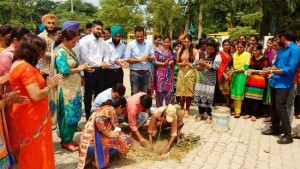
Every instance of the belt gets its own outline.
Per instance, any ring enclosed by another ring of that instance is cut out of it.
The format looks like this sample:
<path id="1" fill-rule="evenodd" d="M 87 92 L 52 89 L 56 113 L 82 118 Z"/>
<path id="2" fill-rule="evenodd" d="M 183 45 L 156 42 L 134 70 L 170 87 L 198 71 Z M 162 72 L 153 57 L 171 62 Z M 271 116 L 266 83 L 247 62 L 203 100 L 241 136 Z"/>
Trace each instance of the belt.
<path id="1" fill-rule="evenodd" d="M 144 74 L 149 73 L 149 70 L 134 70 L 130 69 L 130 71 L 140 74 Z"/>
<path id="2" fill-rule="evenodd" d="M 91 67 L 89 68 L 97 70 L 102 69 L 102 67 Z"/>
<path id="3" fill-rule="evenodd" d="M 115 71 L 116 72 L 120 70 L 121 69 L 123 68 L 116 68 L 114 69 L 106 69 L 108 70 Z"/>

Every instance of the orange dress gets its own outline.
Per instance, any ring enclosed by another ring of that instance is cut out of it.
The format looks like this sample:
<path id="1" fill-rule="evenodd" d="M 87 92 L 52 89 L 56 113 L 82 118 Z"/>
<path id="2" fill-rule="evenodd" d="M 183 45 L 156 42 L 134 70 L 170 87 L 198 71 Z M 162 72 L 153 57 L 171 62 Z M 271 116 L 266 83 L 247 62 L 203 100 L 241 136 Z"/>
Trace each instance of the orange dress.
<path id="1" fill-rule="evenodd" d="M 11 115 L 13 119 L 17 132 L 20 142 L 20 153 L 18 161 L 18 169 L 55 169 L 54 156 L 54 148 L 52 136 L 51 126 L 50 109 L 49 111 L 48 96 L 36 102 L 30 99 L 29 103 L 21 104 L 13 104 L 13 110 Z M 36 68 L 27 63 L 22 63 L 14 68 L 10 73 L 10 77 L 9 81 L 13 90 L 20 90 L 20 95 L 30 97 L 25 87 L 34 83 L 38 84 L 42 90 L 45 86 L 45 81 L 42 76 Z"/>

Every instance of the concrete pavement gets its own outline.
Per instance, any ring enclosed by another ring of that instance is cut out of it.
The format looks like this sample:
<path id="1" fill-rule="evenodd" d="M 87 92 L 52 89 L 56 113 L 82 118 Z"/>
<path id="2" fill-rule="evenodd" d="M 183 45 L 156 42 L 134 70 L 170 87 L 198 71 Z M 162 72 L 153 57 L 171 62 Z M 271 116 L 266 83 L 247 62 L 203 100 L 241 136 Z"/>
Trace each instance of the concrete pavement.
<path id="1" fill-rule="evenodd" d="M 279 168 L 289 169 L 300 168 L 300 140 L 294 140 L 294 143 L 287 145 L 279 145 L 276 141 L 280 137 L 272 136 L 267 136 L 261 135 L 261 131 L 266 129 L 270 126 L 266 123 L 263 123 L 263 119 L 259 119 L 255 122 L 241 118 L 238 119 L 230 118 L 230 130 L 225 133 L 214 132 L 209 124 L 205 124 L 205 121 L 195 122 L 194 116 L 197 112 L 196 108 L 192 106 L 191 115 L 188 119 L 185 119 L 185 124 L 182 130 L 182 133 L 200 135 L 201 139 L 196 147 L 185 156 L 185 157 L 178 161 L 174 160 L 158 161 L 140 161 L 126 166 L 122 166 L 121 168 L 152 169 L 168 169 L 172 168 L 185 169 L 198 169 L 202 168 L 209 169 L 224 169 L 228 168 L 233 169 L 250 169 L 254 168 L 261 169 L 281 169 Z M 53 133 L 55 148 L 56 169 L 72 169 L 76 168 L 78 157 L 78 152 L 70 152 L 61 148 L 60 144 L 60 140 L 57 136 L 55 130 Z M 127 89 L 126 94 L 127 98 L 130 94 L 129 73 L 128 69 L 124 69 L 124 82 Z M 300 120 L 294 120 L 292 126 L 294 130 L 298 127 L 298 131 L 300 131 Z M 80 133 L 76 133 L 74 140 L 78 141 Z M 80 125 L 83 125 L 85 117 L 83 117 Z M 116 168 L 113 164 L 110 168 Z"/>

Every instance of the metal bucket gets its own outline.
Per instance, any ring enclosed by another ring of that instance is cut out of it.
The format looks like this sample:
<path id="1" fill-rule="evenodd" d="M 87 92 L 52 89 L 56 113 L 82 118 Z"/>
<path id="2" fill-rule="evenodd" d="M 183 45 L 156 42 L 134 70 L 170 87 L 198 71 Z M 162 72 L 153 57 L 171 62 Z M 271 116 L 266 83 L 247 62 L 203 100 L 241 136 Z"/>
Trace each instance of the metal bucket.
<path id="1" fill-rule="evenodd" d="M 227 132 L 229 129 L 230 110 L 228 107 L 218 106 L 214 106 L 216 107 L 212 107 L 212 128 L 214 131 L 221 132 Z"/>

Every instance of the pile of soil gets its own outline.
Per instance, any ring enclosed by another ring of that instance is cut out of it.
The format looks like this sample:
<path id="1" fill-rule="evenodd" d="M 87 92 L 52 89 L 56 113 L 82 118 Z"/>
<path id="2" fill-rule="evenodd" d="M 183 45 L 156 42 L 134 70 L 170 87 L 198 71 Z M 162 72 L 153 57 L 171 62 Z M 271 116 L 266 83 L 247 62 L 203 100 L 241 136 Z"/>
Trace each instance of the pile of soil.
<path id="1" fill-rule="evenodd" d="M 154 150 L 149 150 L 146 148 L 141 146 L 139 142 L 137 140 L 133 139 L 134 144 L 133 145 L 129 152 L 125 157 L 121 157 L 121 156 L 117 154 L 113 156 L 110 160 L 111 164 L 115 167 L 127 166 L 133 164 L 138 163 L 144 161 L 159 161 L 171 159 L 178 160 L 182 159 L 185 155 L 195 147 L 198 145 L 198 141 L 200 140 L 200 136 L 189 135 L 185 135 L 181 134 L 180 137 L 180 145 L 173 144 L 173 145 L 168 153 L 163 155 L 159 155 L 160 150 L 168 144 L 168 141 L 170 137 L 170 128 L 166 128 L 168 129 L 163 129 L 161 132 L 160 138 L 158 142 L 157 141 L 158 134 L 154 137 L 153 138 L 153 146 Z M 146 131 L 145 129 L 140 131 L 144 138 L 148 140 L 147 129 Z M 130 134 L 129 129 L 125 127 L 126 128 L 122 128 L 122 131 L 129 136 Z"/>

